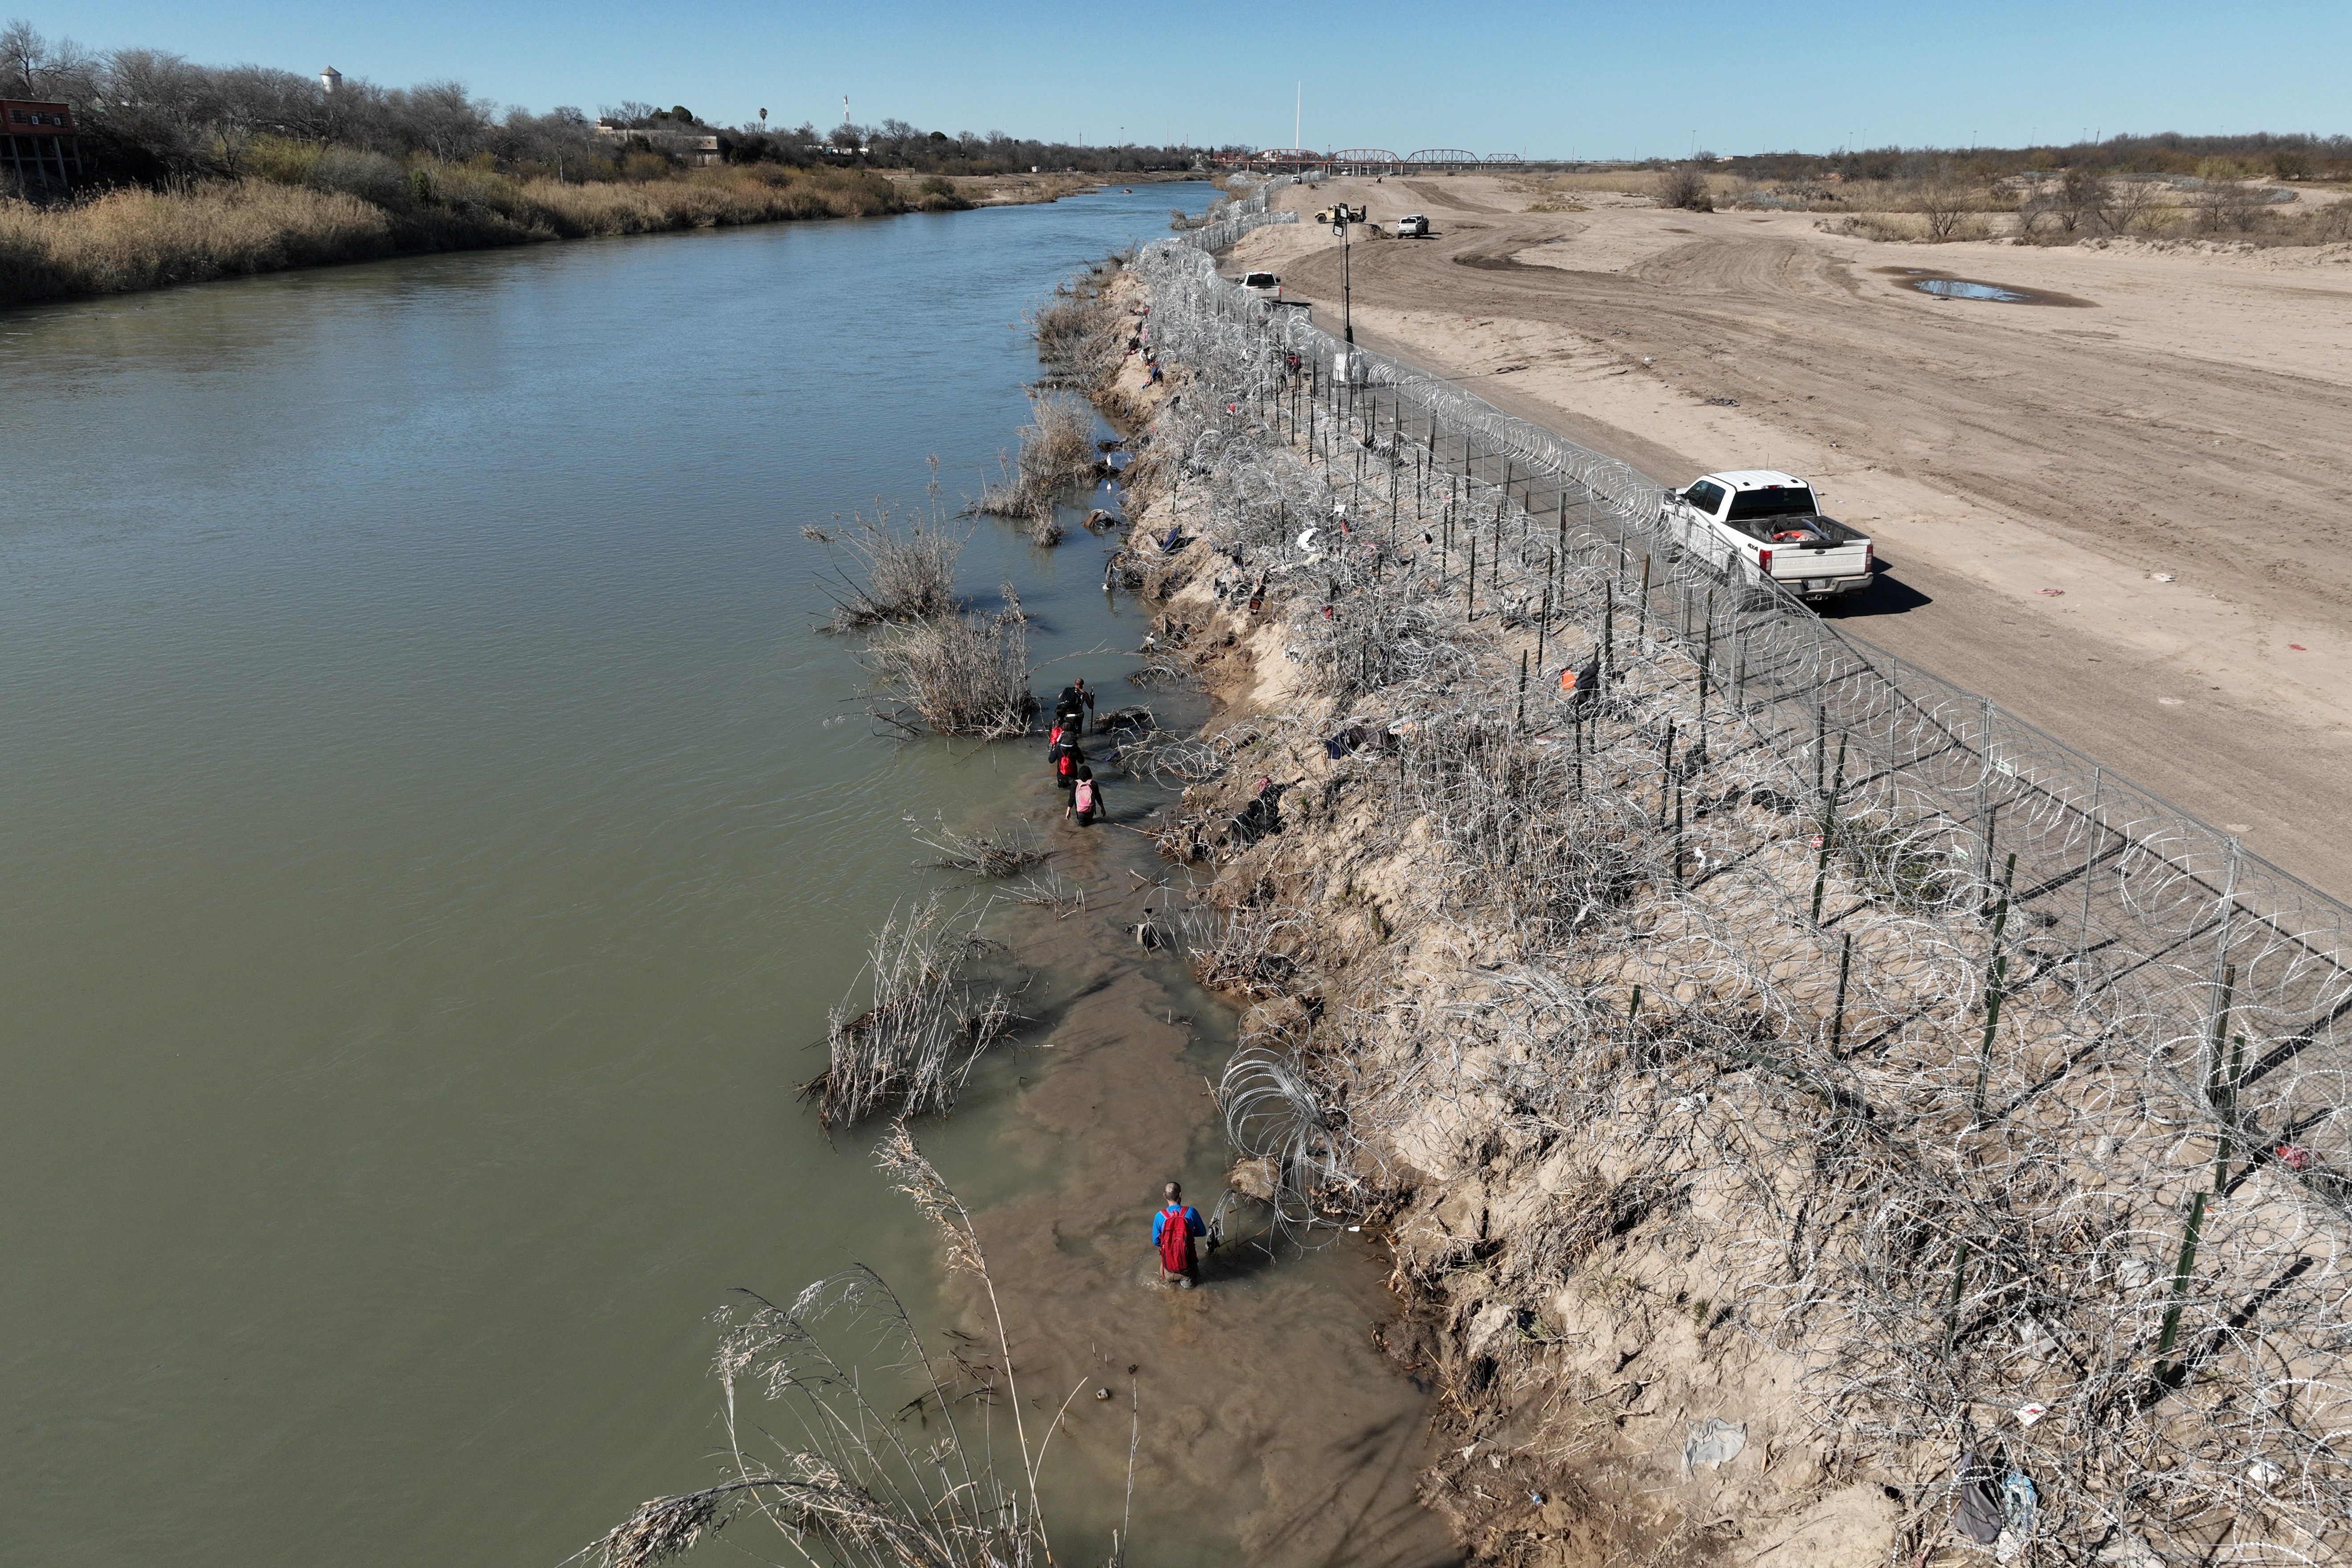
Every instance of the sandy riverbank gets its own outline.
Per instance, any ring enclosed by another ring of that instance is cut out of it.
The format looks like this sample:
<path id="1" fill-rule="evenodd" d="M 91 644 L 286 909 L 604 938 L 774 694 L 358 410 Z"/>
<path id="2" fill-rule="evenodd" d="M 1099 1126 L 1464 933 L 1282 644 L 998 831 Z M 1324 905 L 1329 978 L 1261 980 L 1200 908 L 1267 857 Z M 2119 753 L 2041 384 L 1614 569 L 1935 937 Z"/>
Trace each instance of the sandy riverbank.
<path id="1" fill-rule="evenodd" d="M 1593 192 L 1584 212 L 1528 212 L 1537 198 L 1496 177 L 1336 183 L 1279 202 L 1313 206 L 1343 191 L 1381 222 L 1417 210 L 1433 219 L 1431 239 L 1353 246 L 1354 321 L 1367 344 L 1469 382 L 1488 400 L 1679 484 L 1708 469 L 1770 464 L 1815 478 L 1834 511 L 1870 531 L 1888 568 L 1878 589 L 1844 611 L 1846 627 L 2005 706 L 2340 896 L 2352 895 L 2352 847 L 2332 826 L 2352 800 L 2352 539 L 2340 498 L 2352 479 L 2352 247 L 2240 254 L 2132 243 L 2065 248 L 1884 245 L 1825 233 L 1814 214 L 1685 213 Z M 1237 247 L 1230 265 L 1270 266 L 1337 331 L 1339 247 L 1327 229 L 1263 227 Z M 1907 288 L 1903 268 L 2021 286 L 2087 301 L 2072 307 L 1937 300 Z"/>

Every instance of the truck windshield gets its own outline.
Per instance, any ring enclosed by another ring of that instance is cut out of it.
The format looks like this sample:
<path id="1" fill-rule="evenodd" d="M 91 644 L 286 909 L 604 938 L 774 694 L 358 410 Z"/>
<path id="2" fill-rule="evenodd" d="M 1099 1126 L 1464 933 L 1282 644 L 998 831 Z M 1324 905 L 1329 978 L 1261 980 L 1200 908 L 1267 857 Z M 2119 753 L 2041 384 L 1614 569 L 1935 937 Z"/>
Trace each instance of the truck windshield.
<path id="1" fill-rule="evenodd" d="M 1266 272 L 1255 272 L 1247 275 L 1244 280 L 1245 287 L 1257 288 L 1270 288 L 1275 286 L 1278 280 L 1276 275 Z"/>
<path id="2" fill-rule="evenodd" d="M 1800 486 L 1740 491 L 1734 493 L 1728 521 L 1744 521 L 1793 515 L 1813 514 L 1816 510 L 1816 500 L 1809 487 Z"/>

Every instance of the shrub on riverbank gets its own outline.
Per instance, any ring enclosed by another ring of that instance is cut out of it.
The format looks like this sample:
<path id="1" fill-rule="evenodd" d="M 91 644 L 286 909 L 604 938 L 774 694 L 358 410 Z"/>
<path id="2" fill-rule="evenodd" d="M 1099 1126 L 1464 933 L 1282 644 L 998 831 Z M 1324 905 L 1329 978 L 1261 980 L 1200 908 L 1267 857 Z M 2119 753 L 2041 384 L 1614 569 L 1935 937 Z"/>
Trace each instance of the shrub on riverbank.
<path id="1" fill-rule="evenodd" d="M 929 527 L 919 521 L 903 532 L 895 526 L 887 510 L 874 519 L 859 518 L 848 528 L 803 527 L 803 535 L 831 552 L 837 543 L 847 554 L 864 581 L 845 571 L 838 573 L 848 594 L 828 629 L 844 632 L 887 622 L 917 620 L 946 615 L 954 608 L 953 577 L 964 538 L 945 531 L 935 512 Z"/>
<path id="2" fill-rule="evenodd" d="M 421 164 L 404 171 L 387 158 L 330 148 L 268 162 L 274 177 L 214 182 L 163 192 L 126 189 L 54 206 L 0 200 L 0 304 L 132 291 L 226 277 L 392 256 L 566 238 L 648 233 L 798 219 L 884 216 L 909 210 L 911 205 L 890 180 L 863 170 L 799 170 L 770 165 L 698 171 L 679 179 L 573 185 L 547 178 L 524 181 L 460 164 Z"/>
<path id="3" fill-rule="evenodd" d="M 1093 442 L 1095 424 L 1085 403 L 1066 395 L 1047 395 L 1034 400 L 1032 422 L 1021 430 L 1018 455 L 1007 467 L 1003 482 L 988 487 L 977 508 L 985 514 L 1026 521 L 1033 542 L 1048 546 L 1058 542 L 1063 533 L 1055 516 L 1058 498 L 1093 477 L 1099 459 Z"/>
<path id="4" fill-rule="evenodd" d="M 925 732 L 994 739 L 1024 733 L 1038 703 L 1030 689 L 1024 615 L 1008 585 L 1005 609 L 992 616 L 967 611 L 887 627 L 877 638 L 868 654 L 877 692 L 900 705 L 895 710 L 874 709 L 875 719 L 910 737 Z"/>

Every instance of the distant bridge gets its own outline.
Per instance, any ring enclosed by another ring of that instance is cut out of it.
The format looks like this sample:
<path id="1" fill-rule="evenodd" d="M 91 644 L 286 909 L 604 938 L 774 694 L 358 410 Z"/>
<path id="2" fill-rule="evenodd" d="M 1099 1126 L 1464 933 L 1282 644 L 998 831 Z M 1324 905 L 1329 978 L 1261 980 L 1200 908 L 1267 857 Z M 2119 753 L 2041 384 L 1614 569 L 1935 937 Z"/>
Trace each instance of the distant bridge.
<path id="1" fill-rule="evenodd" d="M 1524 160 L 1517 154 L 1479 155 L 1462 149 L 1423 149 L 1401 157 L 1387 149 L 1356 148 L 1322 152 L 1297 147 L 1215 155 L 1217 166 L 1262 173 L 1318 173 L 1332 174 L 1377 175 L 1444 173 L 1449 174 L 1516 170 L 1524 166 Z"/>

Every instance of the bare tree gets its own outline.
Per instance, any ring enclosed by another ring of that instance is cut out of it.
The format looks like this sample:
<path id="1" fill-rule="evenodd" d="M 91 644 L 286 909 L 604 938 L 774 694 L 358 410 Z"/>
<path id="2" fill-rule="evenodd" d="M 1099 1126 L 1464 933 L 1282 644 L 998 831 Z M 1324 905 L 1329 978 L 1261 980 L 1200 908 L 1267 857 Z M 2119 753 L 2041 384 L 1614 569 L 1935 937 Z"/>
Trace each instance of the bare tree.
<path id="1" fill-rule="evenodd" d="M 1916 202 L 1930 239 L 1938 243 L 1952 240 L 1977 205 L 1969 188 L 1955 178 L 1948 165 L 1940 165 L 1920 184 Z"/>
<path id="2" fill-rule="evenodd" d="M 2194 203 L 2199 228 L 2213 232 L 2226 229 L 2247 234 L 2258 226 L 2267 200 L 2260 187 L 2237 181 L 2218 181 L 2210 183 L 2197 193 Z"/>
<path id="3" fill-rule="evenodd" d="M 2106 183 L 2087 167 L 2076 164 L 2065 171 L 2055 195 L 2053 209 L 2064 232 L 2074 234 L 2086 222 L 2095 223 L 2103 220 L 2108 197 Z"/>
<path id="4" fill-rule="evenodd" d="M 2161 187 L 2158 181 L 2147 179 L 2117 178 L 2107 181 L 2107 196 L 2100 214 L 2102 221 L 2116 234 L 2125 234 L 2152 218 Z"/>
<path id="5" fill-rule="evenodd" d="M 36 74 L 46 62 L 47 52 L 47 42 L 29 21 L 20 18 L 11 21 L 5 29 L 0 29 L 0 90 L 11 96 L 33 97 Z"/>

